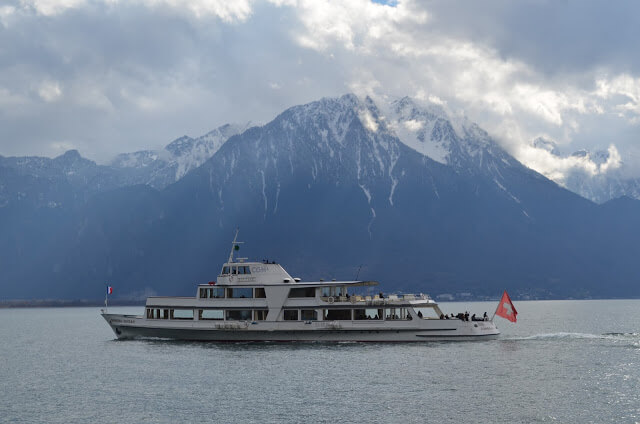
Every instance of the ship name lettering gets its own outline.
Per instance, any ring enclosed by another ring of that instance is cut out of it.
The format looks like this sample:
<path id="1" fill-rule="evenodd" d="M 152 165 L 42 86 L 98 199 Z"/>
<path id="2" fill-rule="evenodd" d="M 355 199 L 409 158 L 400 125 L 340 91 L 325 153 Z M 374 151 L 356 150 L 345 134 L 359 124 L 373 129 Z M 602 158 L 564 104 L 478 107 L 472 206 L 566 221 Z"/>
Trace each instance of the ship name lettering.
<path id="1" fill-rule="evenodd" d="M 267 271 L 267 267 L 265 266 L 252 266 L 251 268 L 251 272 L 254 273 L 258 273 L 265 272 Z"/>

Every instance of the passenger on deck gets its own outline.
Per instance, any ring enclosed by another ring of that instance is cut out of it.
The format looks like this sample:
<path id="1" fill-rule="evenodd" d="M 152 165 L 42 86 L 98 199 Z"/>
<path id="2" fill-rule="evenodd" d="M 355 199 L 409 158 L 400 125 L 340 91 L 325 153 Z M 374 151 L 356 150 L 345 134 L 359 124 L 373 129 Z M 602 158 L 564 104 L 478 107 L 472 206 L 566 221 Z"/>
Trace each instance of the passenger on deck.
<path id="1" fill-rule="evenodd" d="M 445 319 L 450 319 L 449 315 L 447 315 L 449 314 L 445 315 Z"/>
<path id="2" fill-rule="evenodd" d="M 487 312 L 484 312 L 483 319 L 485 321 L 489 320 L 488 319 Z"/>
<path id="3" fill-rule="evenodd" d="M 440 319 L 445 319 L 445 318 L 444 314 L 440 314 Z M 421 312 L 419 312 L 418 315 L 422 318 Z"/>
<path id="4" fill-rule="evenodd" d="M 418 312 L 418 317 L 423 318 L 423 315 L 421 311 Z M 443 319 L 443 315 L 441 314 L 440 318 Z"/>

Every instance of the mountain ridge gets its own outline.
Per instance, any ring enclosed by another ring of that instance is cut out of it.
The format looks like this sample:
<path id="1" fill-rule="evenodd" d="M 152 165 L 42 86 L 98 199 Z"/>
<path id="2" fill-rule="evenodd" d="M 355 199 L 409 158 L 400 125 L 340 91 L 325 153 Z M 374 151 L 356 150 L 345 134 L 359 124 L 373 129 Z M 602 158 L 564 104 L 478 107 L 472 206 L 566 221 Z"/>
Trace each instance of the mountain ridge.
<path id="1" fill-rule="evenodd" d="M 395 128 L 422 115 L 418 111 L 390 116 L 371 99 L 347 95 L 288 108 L 267 124 L 251 127 L 229 137 L 207 161 L 159 190 L 147 185 L 132 185 L 95 192 L 57 208 L 39 207 L 19 201 L 0 207 L 0 256 L 2 281 L 29 280 L 22 286 L 2 283 L 0 297 L 28 296 L 31 288 L 52 296 L 87 297 L 107 279 L 124 296 L 141 297 L 152 292 L 191 295 L 196 282 L 213 280 L 226 256 L 233 229 L 240 226 L 250 257 L 279 259 L 291 273 L 306 278 L 350 278 L 362 263 L 361 278 L 382 280 L 391 289 L 440 293 L 471 292 L 476 296 L 491 296 L 508 286 L 515 296 L 548 297 L 638 296 L 635 236 L 640 230 L 634 202 L 596 204 L 572 193 L 514 160 L 477 126 L 442 121 L 421 135 L 424 141 L 452 147 L 445 163 L 431 159 L 399 139 Z M 57 292 L 43 280 L 66 288 Z M 0 161 L 0 172 L 13 172 Z M 182 137 L 174 147 L 190 142 Z M 77 193 L 67 184 L 67 196 Z M 35 259 L 39 267 L 28 267 Z M 474 148 L 474 137 L 481 138 Z"/>

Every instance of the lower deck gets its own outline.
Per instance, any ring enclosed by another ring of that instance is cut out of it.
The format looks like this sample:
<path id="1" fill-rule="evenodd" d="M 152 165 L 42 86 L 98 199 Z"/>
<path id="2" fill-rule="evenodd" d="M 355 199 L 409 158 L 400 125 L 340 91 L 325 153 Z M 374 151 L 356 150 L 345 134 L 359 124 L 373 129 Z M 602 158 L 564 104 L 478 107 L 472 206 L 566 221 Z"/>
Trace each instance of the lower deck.
<path id="1" fill-rule="evenodd" d="M 195 321 L 189 322 L 148 320 L 141 317 L 110 314 L 102 314 L 119 338 L 163 338 L 180 340 L 223 341 L 368 341 L 381 342 L 385 341 L 396 342 L 487 338 L 496 336 L 500 333 L 491 321 L 438 320 L 426 319 L 411 321 L 318 321 L 296 322 L 259 322 L 239 321 L 217 322 Z"/>

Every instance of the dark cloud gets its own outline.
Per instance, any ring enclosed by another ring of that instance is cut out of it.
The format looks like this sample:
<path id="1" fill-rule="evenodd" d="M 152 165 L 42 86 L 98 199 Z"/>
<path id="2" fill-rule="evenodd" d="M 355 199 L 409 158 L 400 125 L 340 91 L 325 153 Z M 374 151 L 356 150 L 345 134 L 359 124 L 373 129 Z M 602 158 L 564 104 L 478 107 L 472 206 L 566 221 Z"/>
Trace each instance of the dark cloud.
<path id="1" fill-rule="evenodd" d="M 432 25 L 440 32 L 466 40 L 472 40 L 496 49 L 503 57 L 519 59 L 549 75 L 563 75 L 568 72 L 574 74 L 601 68 L 640 74 L 640 56 L 637 52 L 637 42 L 640 38 L 640 3 L 632 1 L 613 2 L 600 0 L 589 1 L 567 0 L 532 0 L 518 1 L 496 0 L 478 2 L 455 0 L 440 2 L 430 2 L 425 5 L 433 15 Z"/>

